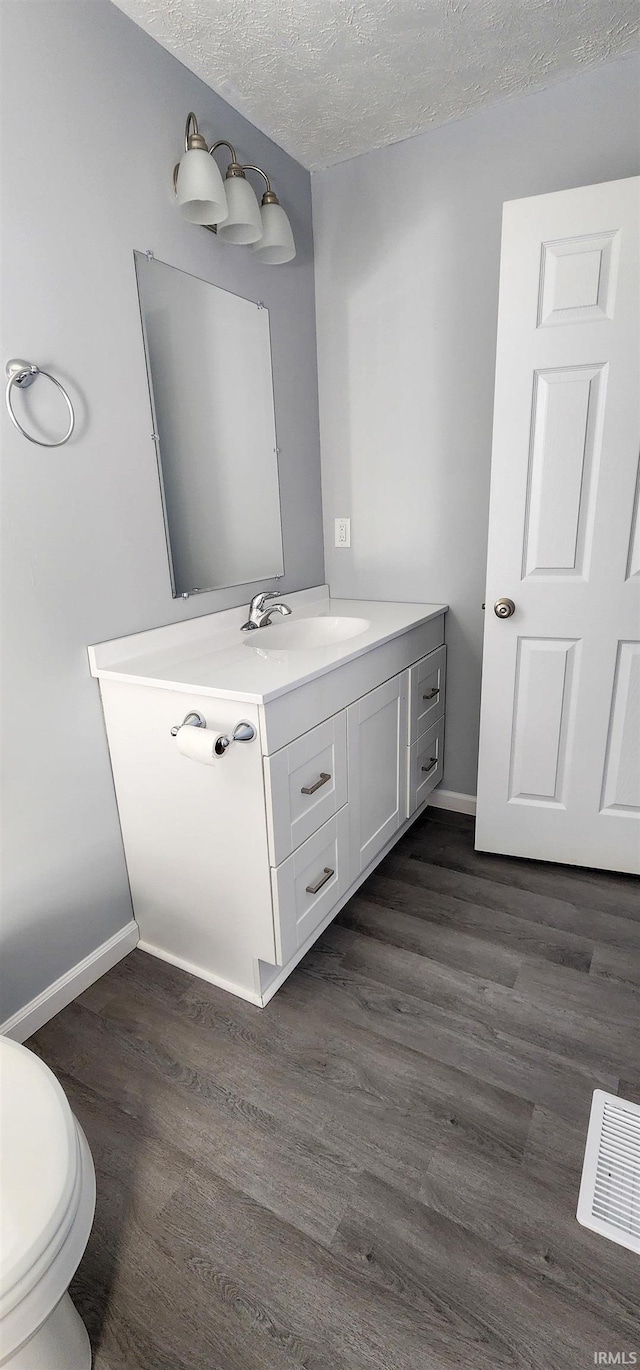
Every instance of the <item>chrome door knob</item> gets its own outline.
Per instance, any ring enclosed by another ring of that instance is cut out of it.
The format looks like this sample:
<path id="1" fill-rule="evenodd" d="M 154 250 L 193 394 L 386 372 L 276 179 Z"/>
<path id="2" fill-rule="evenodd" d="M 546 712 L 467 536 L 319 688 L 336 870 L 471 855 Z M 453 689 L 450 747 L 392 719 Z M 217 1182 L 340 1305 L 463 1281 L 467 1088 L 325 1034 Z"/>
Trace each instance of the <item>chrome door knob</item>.
<path id="1" fill-rule="evenodd" d="M 505 619 L 513 615 L 515 611 L 515 603 L 509 598 L 499 598 L 494 604 L 494 612 L 500 619 Z"/>

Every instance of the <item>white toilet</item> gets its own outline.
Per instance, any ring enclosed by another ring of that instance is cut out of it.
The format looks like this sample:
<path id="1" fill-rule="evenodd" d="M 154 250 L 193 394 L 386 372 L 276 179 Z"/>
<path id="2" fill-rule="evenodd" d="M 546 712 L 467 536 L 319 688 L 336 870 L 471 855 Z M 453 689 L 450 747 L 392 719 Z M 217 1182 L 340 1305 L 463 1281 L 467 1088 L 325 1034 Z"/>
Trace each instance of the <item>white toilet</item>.
<path id="1" fill-rule="evenodd" d="M 0 1366 L 5 1370 L 91 1370 L 91 1351 L 87 1332 L 67 1292 L 85 1249 L 91 1229 L 95 1206 L 95 1173 L 87 1141 L 54 1074 L 31 1050 L 0 1036 L 0 1219 Z"/>

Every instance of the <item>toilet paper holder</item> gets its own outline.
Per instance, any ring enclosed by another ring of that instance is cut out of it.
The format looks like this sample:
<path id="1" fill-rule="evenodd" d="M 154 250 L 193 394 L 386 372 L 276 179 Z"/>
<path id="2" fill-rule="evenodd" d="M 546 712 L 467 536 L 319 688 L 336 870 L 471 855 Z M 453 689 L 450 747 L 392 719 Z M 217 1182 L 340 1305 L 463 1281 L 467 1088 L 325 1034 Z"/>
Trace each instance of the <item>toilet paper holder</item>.
<path id="1" fill-rule="evenodd" d="M 254 739 L 256 735 L 255 729 L 251 723 L 241 720 L 235 727 L 231 737 L 223 733 L 217 737 L 214 744 L 214 750 L 217 756 L 224 756 L 232 742 L 248 742 Z M 182 723 L 171 728 L 171 735 L 175 738 L 182 727 L 187 726 L 206 728 L 206 720 L 198 711 L 190 711 L 185 716 Z"/>
<path id="2" fill-rule="evenodd" d="M 176 737 L 182 726 L 192 726 L 202 728 L 206 728 L 206 721 L 200 713 L 195 711 L 190 711 L 185 716 L 181 724 L 176 725 L 171 728 L 171 736 Z"/>
<path id="3" fill-rule="evenodd" d="M 231 736 L 225 735 L 219 735 L 216 739 L 214 745 L 214 752 L 219 756 L 224 756 L 232 742 L 247 742 L 252 741 L 256 734 L 253 725 L 246 721 L 240 721 L 235 727 Z"/>

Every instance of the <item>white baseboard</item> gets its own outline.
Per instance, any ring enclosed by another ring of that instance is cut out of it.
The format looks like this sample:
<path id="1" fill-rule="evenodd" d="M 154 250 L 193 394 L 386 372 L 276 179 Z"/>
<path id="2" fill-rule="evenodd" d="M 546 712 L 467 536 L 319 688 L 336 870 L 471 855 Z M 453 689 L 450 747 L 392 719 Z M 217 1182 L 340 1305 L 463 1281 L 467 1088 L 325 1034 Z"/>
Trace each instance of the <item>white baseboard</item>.
<path id="1" fill-rule="evenodd" d="M 262 998 L 260 994 L 201 967 L 183 958 L 168 952 L 161 948 L 144 940 L 139 940 L 138 949 L 179 968 L 198 978 L 206 981 L 255 1005 L 262 1007 Z"/>
<path id="2" fill-rule="evenodd" d="M 468 794 L 451 791 L 437 787 L 430 795 L 427 800 L 427 806 L 434 806 L 471 815 L 476 815 L 476 796 Z"/>
<path id="3" fill-rule="evenodd" d="M 139 934 L 138 924 L 133 919 L 121 929 L 0 1025 L 0 1034 L 22 1043 L 77 997 L 137 945 Z"/>

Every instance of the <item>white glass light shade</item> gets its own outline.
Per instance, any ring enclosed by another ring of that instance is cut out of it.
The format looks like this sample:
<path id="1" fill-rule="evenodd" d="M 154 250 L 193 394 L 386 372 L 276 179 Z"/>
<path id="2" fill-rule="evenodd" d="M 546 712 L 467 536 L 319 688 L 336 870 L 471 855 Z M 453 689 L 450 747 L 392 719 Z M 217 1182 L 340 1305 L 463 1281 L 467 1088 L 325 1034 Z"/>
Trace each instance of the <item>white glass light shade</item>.
<path id="1" fill-rule="evenodd" d="M 271 203 L 261 206 L 262 238 L 253 245 L 253 251 L 263 264 L 280 264 L 290 261 L 295 257 L 296 249 L 290 224 L 287 216 L 281 205 Z"/>
<path id="2" fill-rule="evenodd" d="M 179 165 L 176 188 L 176 197 L 179 210 L 184 217 L 191 222 L 201 224 L 218 224 L 227 219 L 228 210 L 224 186 L 219 169 L 211 156 L 202 149 L 192 148 L 184 153 Z"/>
<path id="3" fill-rule="evenodd" d="M 219 229 L 219 237 L 230 243 L 244 245 L 257 242 L 262 236 L 262 223 L 258 201 L 252 187 L 244 177 L 230 175 L 224 182 L 228 207 L 228 217 Z"/>

